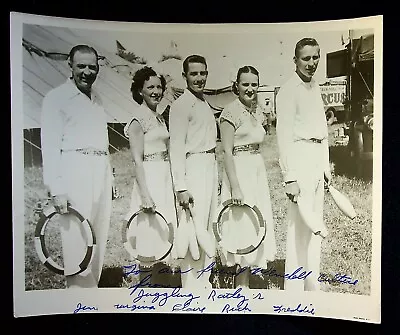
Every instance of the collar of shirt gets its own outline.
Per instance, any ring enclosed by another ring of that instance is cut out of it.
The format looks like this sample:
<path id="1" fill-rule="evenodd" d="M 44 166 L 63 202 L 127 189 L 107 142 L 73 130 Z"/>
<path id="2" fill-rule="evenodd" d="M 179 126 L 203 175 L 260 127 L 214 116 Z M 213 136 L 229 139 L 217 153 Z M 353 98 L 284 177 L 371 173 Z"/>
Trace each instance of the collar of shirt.
<path id="1" fill-rule="evenodd" d="M 157 119 L 159 122 L 164 123 L 164 120 L 160 114 L 151 110 L 144 101 L 139 107 L 139 110 L 147 116 L 151 116 Z"/>
<path id="2" fill-rule="evenodd" d="M 291 79 L 295 86 L 300 86 L 302 83 L 306 87 L 308 83 L 312 88 L 313 87 L 316 85 L 316 82 L 314 78 L 311 78 L 311 81 L 309 83 L 304 82 L 299 76 L 295 71 Z"/>
<path id="3" fill-rule="evenodd" d="M 205 100 L 206 99 L 202 100 L 198 98 L 191 92 L 186 88 L 183 95 L 188 104 L 192 107 L 194 107 L 197 103 L 201 103 L 204 102 L 208 104 L 209 103 Z"/>
<path id="4" fill-rule="evenodd" d="M 262 114 L 263 109 L 262 104 L 261 106 L 258 102 L 254 109 L 252 109 L 241 102 L 239 98 L 237 98 L 234 105 L 236 110 L 249 113 L 251 115 L 256 115 L 254 114 L 261 112 Z"/>
<path id="5" fill-rule="evenodd" d="M 72 79 L 67 79 L 65 83 L 65 93 L 67 98 L 71 99 L 75 97 L 76 96 L 81 95 L 89 99 L 86 95 L 79 90 L 75 84 Z M 99 96 L 92 87 L 91 93 L 91 97 L 90 100 L 95 103 L 99 104 L 100 98 L 99 100 Z"/>

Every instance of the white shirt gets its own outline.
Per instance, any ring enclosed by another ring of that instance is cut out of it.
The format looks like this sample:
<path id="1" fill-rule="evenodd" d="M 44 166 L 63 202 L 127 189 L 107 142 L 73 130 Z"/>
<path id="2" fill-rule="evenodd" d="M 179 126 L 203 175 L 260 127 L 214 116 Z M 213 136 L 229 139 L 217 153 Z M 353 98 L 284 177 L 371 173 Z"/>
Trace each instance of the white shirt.
<path id="1" fill-rule="evenodd" d="M 73 81 L 68 79 L 65 83 L 50 91 L 44 98 L 42 106 L 41 125 L 41 142 L 43 165 L 43 173 L 44 183 L 53 195 L 64 193 L 60 166 L 63 149 L 66 151 L 78 149 L 91 148 L 98 150 L 108 151 L 108 135 L 106 114 L 102 106 L 98 95 L 93 92 L 90 99 L 78 89 Z"/>
<path id="2" fill-rule="evenodd" d="M 294 73 L 292 77 L 282 86 L 277 95 L 277 101 L 276 105 L 277 113 L 277 138 L 280 155 L 280 163 L 282 170 L 284 181 L 297 180 L 295 173 L 295 162 L 292 161 L 294 146 L 295 141 L 305 140 L 313 138 L 317 139 L 324 140 L 321 145 L 325 145 L 328 151 L 328 135 L 327 124 L 319 84 L 312 78 L 310 82 L 302 81 L 298 74 Z M 327 155 L 326 165 L 329 166 L 329 159 Z"/>
<path id="3" fill-rule="evenodd" d="M 174 187 L 176 191 L 187 190 L 185 181 L 186 171 L 186 154 L 206 151 L 216 147 L 217 135 L 216 121 L 212 110 L 206 101 L 202 101 L 192 94 L 189 90 L 185 89 L 184 93 L 171 105 L 169 120 L 170 142 L 170 160 Z"/>

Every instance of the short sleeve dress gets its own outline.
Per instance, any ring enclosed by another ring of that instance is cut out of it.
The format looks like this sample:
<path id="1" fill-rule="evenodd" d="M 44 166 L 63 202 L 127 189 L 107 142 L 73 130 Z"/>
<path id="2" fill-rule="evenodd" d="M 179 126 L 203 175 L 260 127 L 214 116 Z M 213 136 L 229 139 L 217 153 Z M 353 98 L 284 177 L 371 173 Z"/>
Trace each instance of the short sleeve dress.
<path id="1" fill-rule="evenodd" d="M 169 134 L 165 122 L 161 116 L 157 116 L 143 103 L 135 112 L 133 117 L 126 125 L 124 129 L 125 136 L 129 137 L 128 131 L 129 127 L 133 121 L 137 121 L 140 125 L 144 134 L 144 152 L 143 163 L 146 182 L 151 196 L 156 206 L 156 210 L 162 214 L 168 222 L 171 222 L 174 229 L 174 234 L 176 233 L 177 225 L 174 197 L 168 151 Z M 168 230 L 163 222 L 158 216 L 154 216 L 152 220 L 147 219 L 149 216 L 141 213 L 138 217 L 138 227 L 136 243 L 136 248 L 140 255 L 148 257 L 165 249 L 165 241 L 168 240 Z M 131 197 L 130 210 L 126 218 L 128 220 L 132 214 L 138 211 L 142 203 L 137 182 L 135 177 Z M 162 262 L 173 266 L 173 260 L 177 258 L 175 244 L 171 252 Z"/>
<path id="2" fill-rule="evenodd" d="M 276 246 L 274 225 L 269 187 L 265 165 L 260 151 L 244 150 L 235 154 L 235 147 L 240 147 L 261 144 L 265 136 L 263 125 L 266 121 L 265 116 L 260 106 L 252 113 L 237 99 L 223 109 L 220 118 L 220 122 L 228 121 L 235 128 L 234 139 L 234 154 L 233 158 L 238 182 L 244 198 L 244 202 L 251 206 L 257 206 L 266 222 L 266 237 L 259 247 L 254 251 L 246 255 L 238 255 L 222 250 L 222 262 L 229 266 L 236 264 L 243 266 L 255 266 L 263 268 L 267 268 L 268 261 L 273 261 L 276 256 Z M 226 213 L 228 217 L 223 217 L 224 222 L 222 234 L 224 238 L 242 242 L 244 248 L 256 239 L 257 235 L 252 222 L 251 213 L 246 213 L 246 207 L 234 208 Z M 231 187 L 225 170 L 222 177 L 221 202 L 231 199 Z"/>

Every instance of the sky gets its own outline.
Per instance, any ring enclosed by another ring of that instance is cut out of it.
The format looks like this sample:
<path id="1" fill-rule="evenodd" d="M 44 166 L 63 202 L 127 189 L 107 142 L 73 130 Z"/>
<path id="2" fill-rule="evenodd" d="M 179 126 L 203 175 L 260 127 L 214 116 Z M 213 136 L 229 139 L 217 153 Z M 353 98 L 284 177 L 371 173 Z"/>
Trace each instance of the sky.
<path id="1" fill-rule="evenodd" d="M 293 55 L 296 42 L 303 37 L 315 37 L 321 46 L 321 60 L 314 79 L 323 84 L 326 80 L 326 53 L 345 48 L 342 44 L 342 35 L 346 38 L 350 32 L 345 29 L 331 31 L 309 32 L 292 32 L 282 33 L 263 31 L 256 33 L 243 31 L 239 33 L 220 32 L 217 28 L 212 33 L 199 31 L 195 33 L 191 32 L 133 32 L 108 30 L 102 32 L 90 30 L 75 30 L 76 33 L 111 52 L 116 52 L 116 39 L 120 42 L 126 49 L 147 60 L 150 64 L 158 61 L 163 53 L 168 52 L 172 40 L 177 44 L 179 54 L 184 58 L 191 54 L 201 54 L 207 59 L 209 74 L 207 88 L 218 88 L 230 85 L 230 80 L 234 78 L 239 67 L 245 65 L 252 65 L 260 71 L 260 83 L 265 85 L 280 86 L 294 71 Z"/>

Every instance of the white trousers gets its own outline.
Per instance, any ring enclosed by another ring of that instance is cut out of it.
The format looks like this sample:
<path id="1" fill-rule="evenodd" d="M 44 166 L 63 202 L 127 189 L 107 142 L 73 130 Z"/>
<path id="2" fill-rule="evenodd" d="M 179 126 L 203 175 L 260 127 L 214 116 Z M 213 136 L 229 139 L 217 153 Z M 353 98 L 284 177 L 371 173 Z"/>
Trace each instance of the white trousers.
<path id="1" fill-rule="evenodd" d="M 202 225 L 210 234 L 213 237 L 212 228 L 212 223 L 216 216 L 218 184 L 217 169 L 217 163 L 214 154 L 192 154 L 186 160 L 186 182 L 188 190 L 194 198 L 194 210 L 196 214 L 196 223 Z M 191 271 L 182 274 L 182 286 L 191 288 L 196 287 L 201 288 L 210 287 L 209 278 L 209 272 L 205 273 L 201 277 L 197 279 L 198 271 L 208 266 L 214 259 L 207 256 L 204 251 L 200 248 L 200 259 L 196 261 L 192 258 L 189 250 L 184 260 L 181 263 L 181 270 L 193 269 Z M 178 218 L 186 218 L 179 213 Z M 216 247 L 216 240 L 213 238 L 212 239 Z M 180 207 L 177 211 L 180 212 Z"/>
<path id="2" fill-rule="evenodd" d="M 285 279 L 285 290 L 308 291 L 319 290 L 320 286 L 317 280 L 320 271 L 321 245 L 322 238 L 313 234 L 311 230 L 304 222 L 299 212 L 298 205 L 289 200 L 288 213 L 288 221 L 285 272 L 291 274 L 298 268 L 302 267 L 301 271 L 297 273 L 313 271 L 305 280 L 301 279 Z M 308 207 L 313 211 L 316 218 L 323 224 L 324 183 L 324 148 L 322 144 L 303 141 L 297 141 L 293 153 L 297 156 L 295 162 L 296 162 L 297 180 L 300 190 L 300 196 L 303 201 L 308 203 Z"/>
<path id="3" fill-rule="evenodd" d="M 92 226 L 96 240 L 96 246 L 94 250 L 94 257 L 88 268 L 83 272 L 77 275 L 71 276 L 67 274 L 82 261 L 87 249 L 87 242 L 86 235 L 79 221 L 72 215 L 61 215 L 62 220 L 60 226 L 64 263 L 64 268 L 67 275 L 67 288 L 74 288 L 76 287 L 87 288 L 97 287 L 101 275 L 110 223 L 111 207 L 112 203 L 111 186 L 111 168 L 108 156 L 103 156 L 85 155 L 75 152 L 65 152 L 62 157 L 62 175 L 67 195 L 70 200 L 71 204 L 84 218 L 88 219 Z"/>

